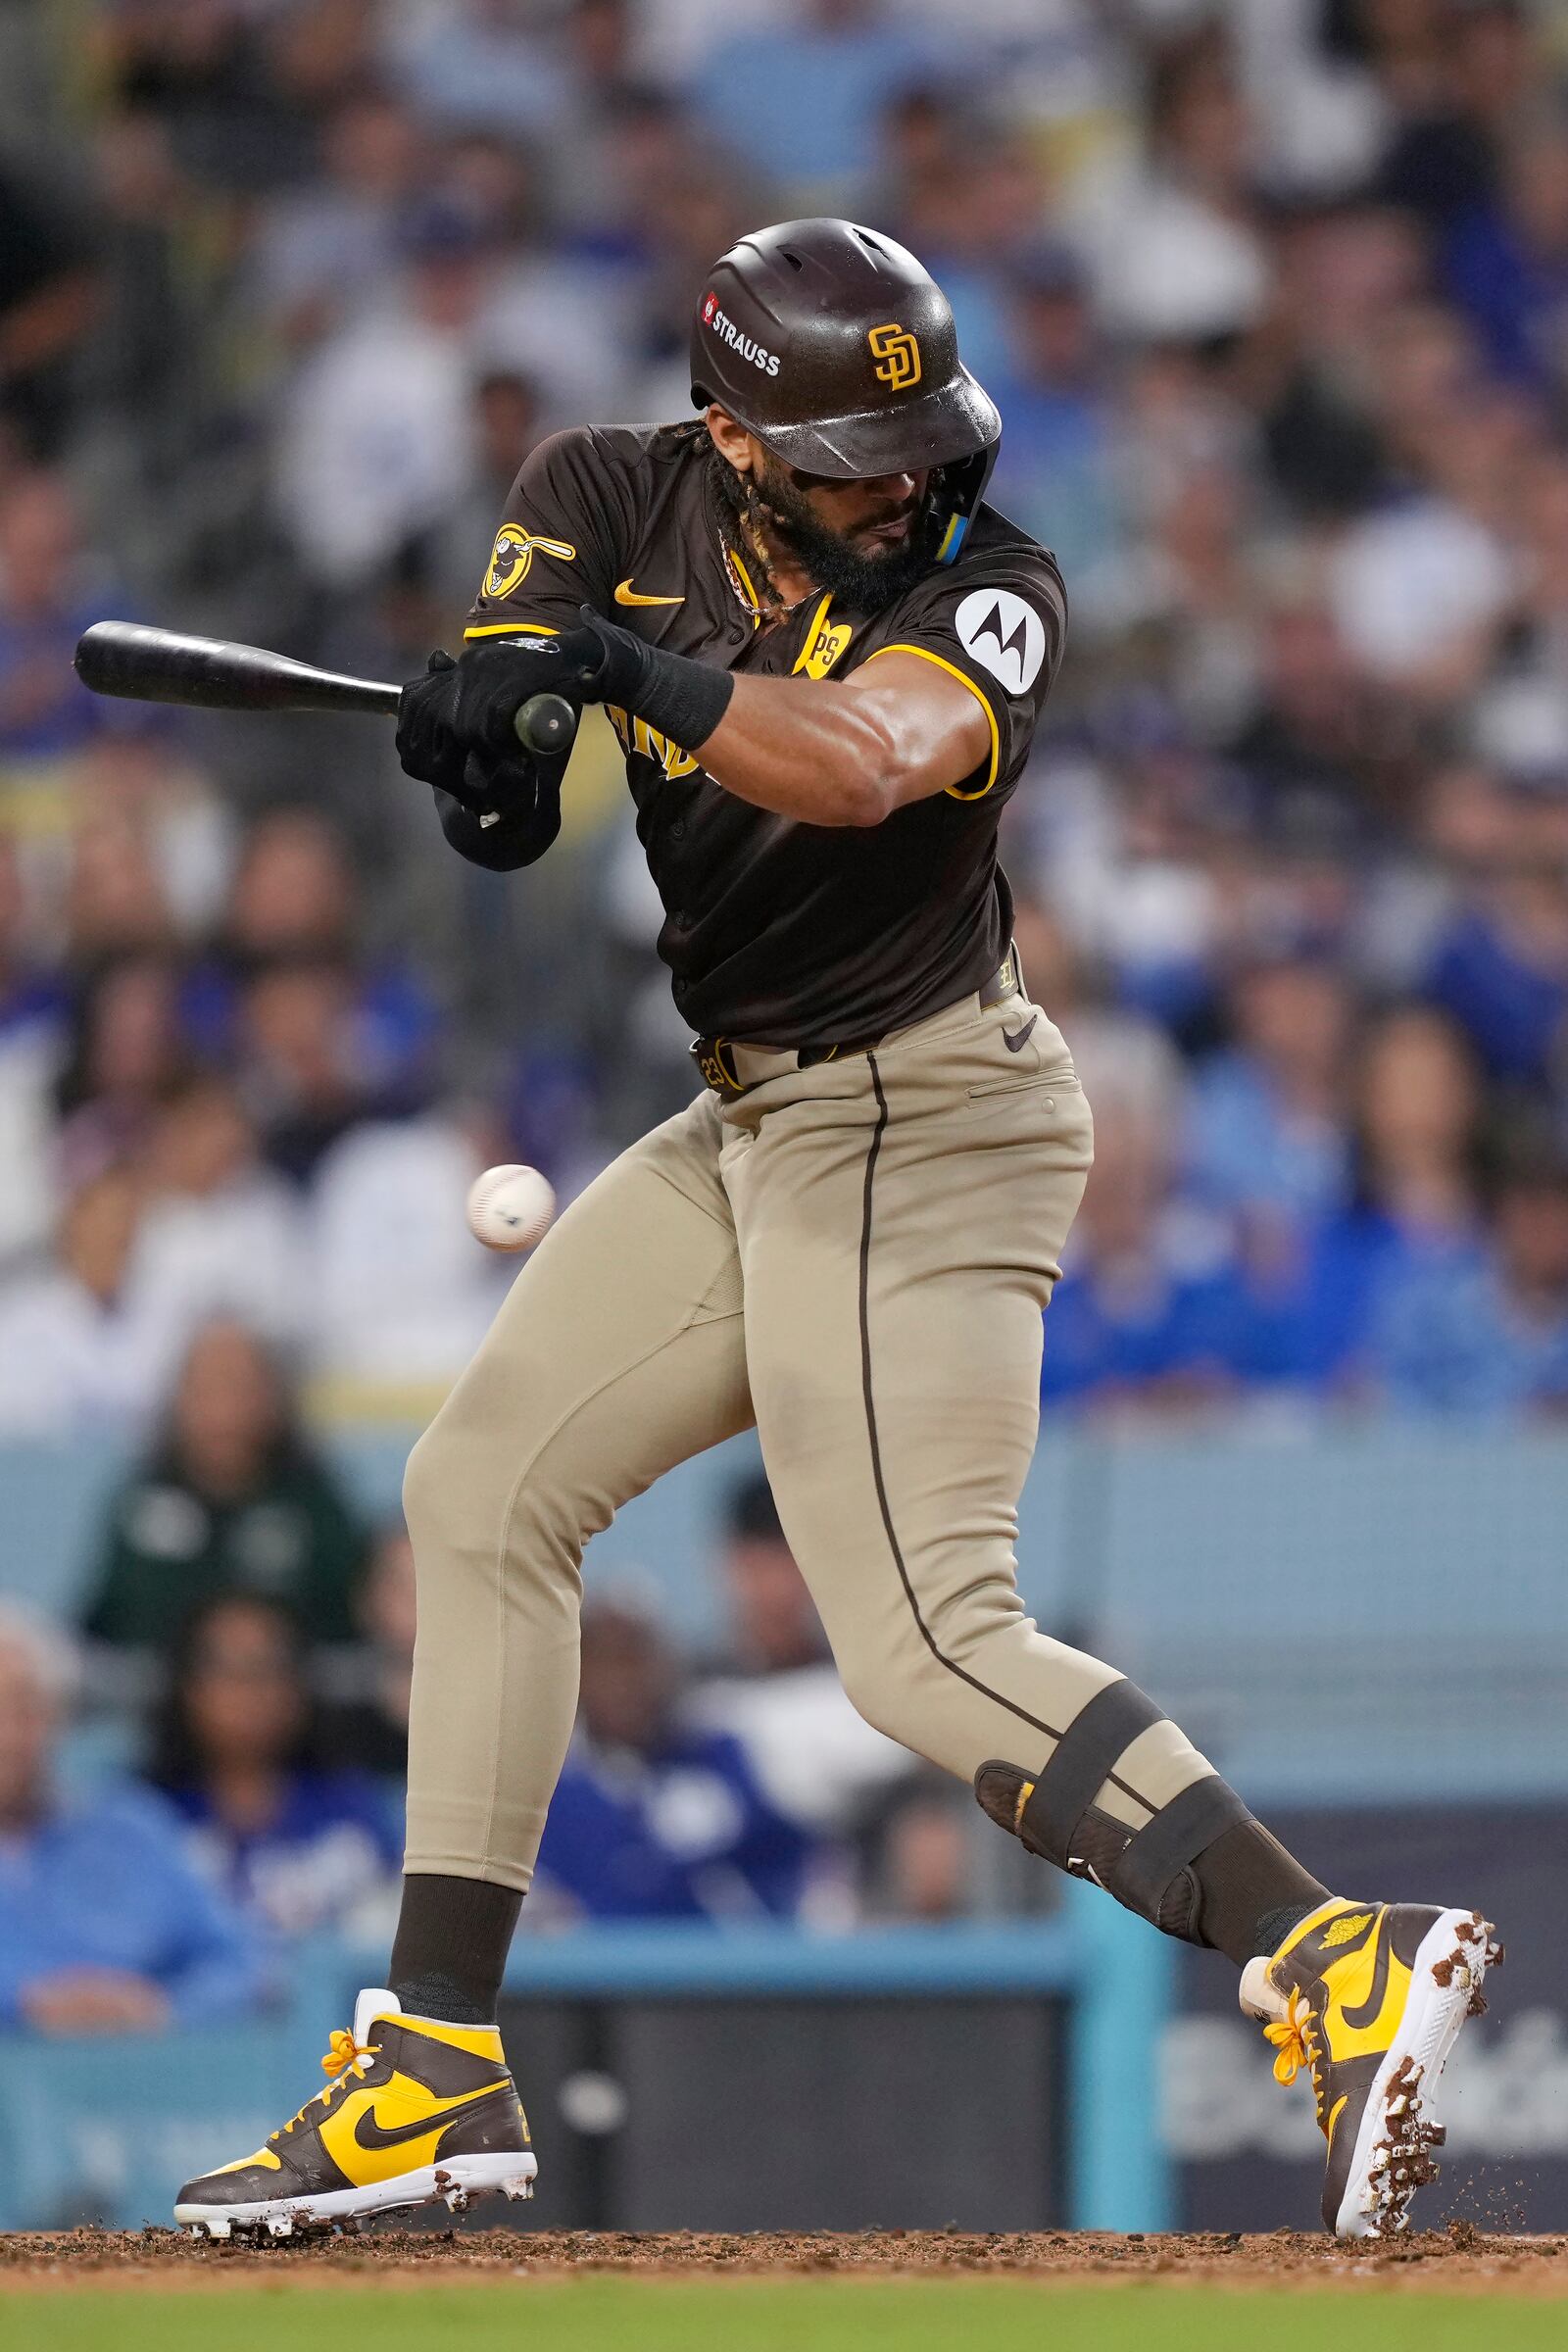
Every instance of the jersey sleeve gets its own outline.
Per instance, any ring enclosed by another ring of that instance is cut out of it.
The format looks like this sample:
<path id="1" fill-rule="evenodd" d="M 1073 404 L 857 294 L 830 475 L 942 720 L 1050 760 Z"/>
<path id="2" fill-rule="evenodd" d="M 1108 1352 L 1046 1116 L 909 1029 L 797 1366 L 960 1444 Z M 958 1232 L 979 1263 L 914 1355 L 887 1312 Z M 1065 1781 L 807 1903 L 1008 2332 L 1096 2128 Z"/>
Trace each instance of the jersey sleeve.
<path id="1" fill-rule="evenodd" d="M 1016 780 L 1059 663 L 1066 636 L 1066 598 L 1054 561 L 1043 550 L 1017 546 L 987 553 L 950 574 L 934 573 L 906 599 L 895 615 L 891 637 L 870 659 L 896 653 L 918 656 L 953 674 L 975 695 L 985 710 L 990 730 L 989 756 L 970 776 L 947 789 L 952 797 L 974 801 Z"/>
<path id="2" fill-rule="evenodd" d="M 528 455 L 506 504 L 465 632 L 467 643 L 525 630 L 554 634 L 577 626 L 582 605 L 608 612 L 632 528 L 631 494 L 624 467 L 614 462 L 592 427 L 577 427 L 550 436 Z"/>

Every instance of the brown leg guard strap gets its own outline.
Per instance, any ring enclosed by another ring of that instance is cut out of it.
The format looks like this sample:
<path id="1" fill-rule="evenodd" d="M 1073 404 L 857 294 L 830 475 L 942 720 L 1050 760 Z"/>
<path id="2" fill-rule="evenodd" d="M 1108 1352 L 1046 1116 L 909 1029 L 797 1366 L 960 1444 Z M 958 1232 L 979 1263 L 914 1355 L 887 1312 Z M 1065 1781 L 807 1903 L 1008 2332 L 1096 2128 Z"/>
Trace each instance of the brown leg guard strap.
<path id="1" fill-rule="evenodd" d="M 1218 1774 L 1207 1774 L 1185 1788 L 1135 1832 L 1092 1802 L 1136 1739 L 1165 1717 L 1138 1687 L 1122 1679 L 1100 1691 L 1067 1728 L 1046 1764 L 1032 1781 L 1017 1767 L 998 1759 L 981 1766 L 974 1782 L 979 1804 L 1030 1849 L 1075 1875 L 1091 1877 L 1123 1904 L 1176 1937 L 1202 1943 L 1200 1887 L 1192 1865 L 1218 1838 L 1252 1818 L 1243 1802 Z"/>

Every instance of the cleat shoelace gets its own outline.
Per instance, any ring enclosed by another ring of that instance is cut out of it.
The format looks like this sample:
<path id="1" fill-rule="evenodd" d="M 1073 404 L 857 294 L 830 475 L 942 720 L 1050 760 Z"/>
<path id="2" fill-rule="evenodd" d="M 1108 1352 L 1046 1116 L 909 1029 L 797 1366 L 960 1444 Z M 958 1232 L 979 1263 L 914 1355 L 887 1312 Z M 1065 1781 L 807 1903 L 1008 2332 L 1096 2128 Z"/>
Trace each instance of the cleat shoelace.
<path id="1" fill-rule="evenodd" d="M 1286 2086 L 1293 2082 L 1304 2065 L 1310 2072 L 1319 2123 L 1324 2113 L 1324 2086 L 1321 2077 L 1322 2046 L 1317 2036 L 1315 2013 L 1294 1985 L 1289 1992 L 1287 2018 L 1264 2026 L 1265 2038 L 1277 2048 L 1273 2071 L 1276 2080 Z"/>
<path id="2" fill-rule="evenodd" d="M 357 2044 L 350 2028 L 333 2030 L 328 2050 L 320 2060 L 322 2071 L 331 2079 L 325 2088 L 304 2104 L 295 2116 L 270 2136 L 274 2139 L 291 2133 L 318 2104 L 324 2111 L 337 2091 L 347 2086 L 345 2079 L 349 2074 L 362 2079 L 366 2070 L 365 2062 L 378 2054 L 380 2044 Z"/>

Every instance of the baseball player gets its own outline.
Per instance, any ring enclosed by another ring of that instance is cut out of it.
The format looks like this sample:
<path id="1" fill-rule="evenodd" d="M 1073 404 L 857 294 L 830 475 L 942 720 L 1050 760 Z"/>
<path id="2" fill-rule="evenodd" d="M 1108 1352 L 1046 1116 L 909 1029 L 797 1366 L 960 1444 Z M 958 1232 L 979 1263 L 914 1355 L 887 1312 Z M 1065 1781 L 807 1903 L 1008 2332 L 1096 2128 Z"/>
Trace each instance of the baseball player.
<path id="1" fill-rule="evenodd" d="M 1036 1436 L 1043 1316 L 1092 1159 L 1091 1120 L 1064 1040 L 1016 968 L 996 835 L 1062 653 L 1067 604 L 1054 558 L 983 501 L 1002 420 L 958 357 L 949 303 L 908 251 L 849 220 L 813 219 L 748 235 L 712 267 L 692 329 L 693 420 L 659 427 L 563 431 L 528 457 L 501 520 L 458 661 L 439 654 L 404 694 L 397 743 L 405 768 L 433 785 L 449 841 L 488 867 L 523 866 L 555 837 L 563 762 L 522 759 L 511 722 L 541 688 L 604 708 L 623 746 L 638 830 L 665 909 L 659 943 L 705 1084 L 692 1104 L 624 1153 L 574 1202 L 522 1268 L 485 1342 L 409 1460 L 405 1497 L 419 1578 L 404 1899 L 386 1988 L 366 1991 L 323 2064 L 332 2081 L 257 2152 L 183 2188 L 175 2217 L 213 2232 L 326 2223 L 439 2197 L 527 2193 L 536 2164 L 494 2021 L 506 1956 L 574 1717 L 583 1545 L 662 1471 L 755 1423 L 783 1524 L 855 1703 L 875 1726 L 967 1782 L 1001 1828 L 1175 1936 L 1227 1954 L 1288 2078 L 1307 2068 L 1329 2148 L 1325 2223 L 1349 2235 L 1396 2229 L 1430 2165 L 1430 2091 L 1495 1949 L 1478 1914 L 1339 1900 L 1281 1847 L 1161 1709 L 1112 1668 L 1037 1631 L 1015 1592 L 1015 1509 Z"/>

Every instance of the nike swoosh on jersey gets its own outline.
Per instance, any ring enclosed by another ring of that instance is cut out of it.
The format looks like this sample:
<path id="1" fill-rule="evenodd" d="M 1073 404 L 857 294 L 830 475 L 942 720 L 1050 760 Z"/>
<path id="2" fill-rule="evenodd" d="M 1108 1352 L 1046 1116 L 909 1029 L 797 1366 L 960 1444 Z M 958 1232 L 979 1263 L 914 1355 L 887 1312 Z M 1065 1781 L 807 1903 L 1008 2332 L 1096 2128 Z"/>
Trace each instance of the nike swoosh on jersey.
<path id="1" fill-rule="evenodd" d="M 477 2093 L 456 2101 L 409 2124 L 388 2128 L 380 2125 L 372 2108 L 368 2108 L 356 2119 L 354 2137 L 360 2146 L 368 2151 L 388 2148 L 443 2130 L 448 2124 L 461 2118 L 507 2086 L 500 2082 Z"/>
<path id="2" fill-rule="evenodd" d="M 1014 1054 L 1020 1051 L 1031 1035 L 1039 1017 L 1037 1012 L 1019 1031 L 1012 1033 L 1004 1030 L 1004 1041 L 1008 1051 Z"/>
<path id="3" fill-rule="evenodd" d="M 684 602 L 684 596 L 650 595 L 634 591 L 631 576 L 616 584 L 613 593 L 614 601 L 619 605 L 629 607 L 643 607 L 678 605 Z"/>

